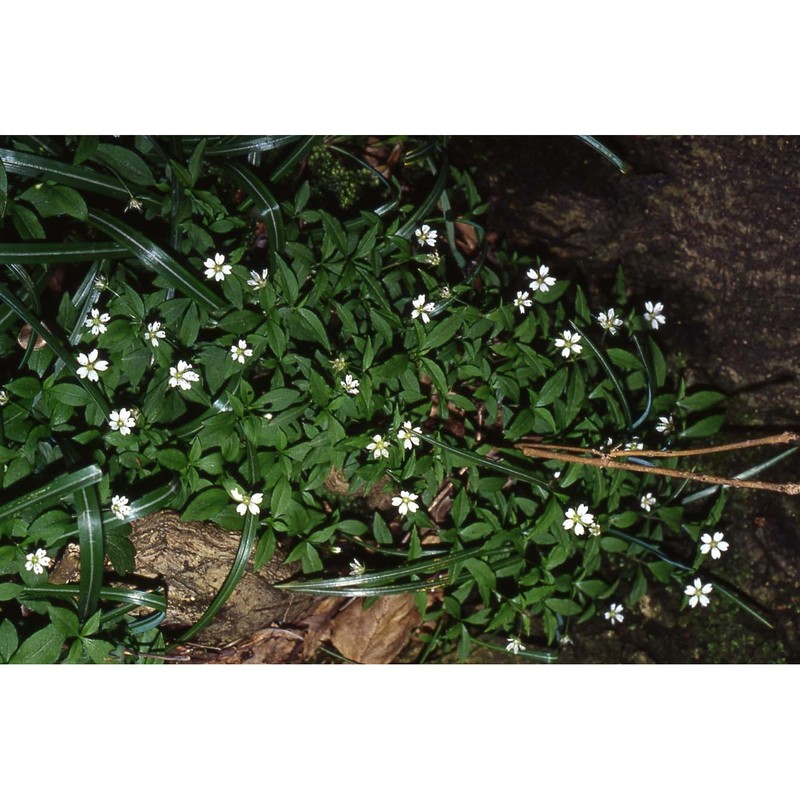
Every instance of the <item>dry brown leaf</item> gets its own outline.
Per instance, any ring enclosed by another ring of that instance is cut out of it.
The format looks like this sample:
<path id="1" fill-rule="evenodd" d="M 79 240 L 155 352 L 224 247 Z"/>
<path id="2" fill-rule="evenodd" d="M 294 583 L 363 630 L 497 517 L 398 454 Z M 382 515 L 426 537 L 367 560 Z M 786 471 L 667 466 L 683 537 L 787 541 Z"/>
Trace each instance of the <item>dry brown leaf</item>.
<path id="1" fill-rule="evenodd" d="M 479 245 L 478 237 L 475 228 L 471 225 L 455 222 L 456 234 L 456 243 L 460 251 L 468 256 L 472 256 L 478 251 Z"/>
<path id="2" fill-rule="evenodd" d="M 389 663 L 401 652 L 408 642 L 411 631 L 421 622 L 412 594 L 382 596 L 365 611 L 362 602 L 354 602 L 339 613 L 333 621 L 331 640 L 340 653 L 347 658 L 360 663 L 375 664 Z"/>
<path id="3" fill-rule="evenodd" d="M 348 599 L 332 596 L 322 598 L 298 624 L 307 629 L 304 641 L 303 652 L 303 659 L 308 661 L 312 659 L 323 642 L 330 640 L 332 631 L 332 620 L 338 610 Z"/>

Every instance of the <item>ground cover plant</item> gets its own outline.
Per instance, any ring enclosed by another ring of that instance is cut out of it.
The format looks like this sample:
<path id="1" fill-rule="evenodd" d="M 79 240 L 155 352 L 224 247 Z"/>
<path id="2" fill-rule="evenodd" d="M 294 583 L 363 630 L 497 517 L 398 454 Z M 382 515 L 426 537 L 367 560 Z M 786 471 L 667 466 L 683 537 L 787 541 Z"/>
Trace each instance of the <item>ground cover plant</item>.
<path id="1" fill-rule="evenodd" d="M 486 209 L 468 172 L 449 165 L 446 140 L 430 138 L 216 137 L 5 137 L 0 148 L 0 301 L 0 462 L 3 466 L 0 512 L 0 659 L 8 663 L 149 661 L 190 640 L 212 620 L 246 570 L 260 570 L 281 547 L 302 573 L 283 585 L 294 592 L 361 597 L 367 604 L 384 595 L 412 592 L 421 618 L 415 660 L 464 659 L 477 647 L 511 652 L 519 658 L 550 662 L 581 622 L 600 614 L 610 626 L 622 624 L 653 580 L 674 587 L 674 601 L 689 613 L 712 613 L 715 603 L 732 602 L 759 620 L 763 616 L 724 580 L 727 538 L 719 526 L 729 485 L 775 488 L 751 478 L 787 454 L 781 453 L 733 480 L 705 476 L 679 455 L 723 427 L 722 394 L 711 390 L 691 391 L 668 368 L 657 337 L 671 313 L 657 297 L 629 298 L 621 270 L 613 287 L 614 307 L 592 308 L 583 291 L 533 256 L 491 246 L 480 223 Z M 177 635 L 161 631 L 169 600 L 163 591 L 120 583 L 137 571 L 130 522 L 164 508 L 176 509 L 186 521 L 211 521 L 242 536 L 229 576 L 201 619 Z M 80 581 L 55 585 L 49 572 L 69 544 L 80 545 Z M 771 437 L 765 444 L 791 443 L 793 437 Z"/>

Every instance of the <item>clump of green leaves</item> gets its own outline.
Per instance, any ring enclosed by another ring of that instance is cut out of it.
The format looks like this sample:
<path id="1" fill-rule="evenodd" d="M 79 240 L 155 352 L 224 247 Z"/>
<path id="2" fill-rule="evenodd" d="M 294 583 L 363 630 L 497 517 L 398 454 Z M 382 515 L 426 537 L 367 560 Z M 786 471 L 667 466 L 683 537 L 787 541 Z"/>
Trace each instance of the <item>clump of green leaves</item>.
<path id="1" fill-rule="evenodd" d="M 241 546 L 225 592 L 229 594 L 252 555 L 257 570 L 271 558 L 280 539 L 305 575 L 288 586 L 297 591 L 368 596 L 415 591 L 424 624 L 422 661 L 455 649 L 464 658 L 475 644 L 502 649 L 510 636 L 529 642 L 522 656 L 553 660 L 553 645 L 612 601 L 635 605 L 651 580 L 669 582 L 700 567 L 677 560 L 722 513 L 721 493 L 710 509 L 686 502 L 686 487 L 662 478 L 524 458 L 512 445 L 525 437 L 584 449 L 631 445 L 638 439 L 655 448 L 717 432 L 723 416 L 706 414 L 723 399 L 711 391 L 691 394 L 668 376 L 664 357 L 641 314 L 629 309 L 620 332 L 601 329 L 581 289 L 560 278 L 533 292 L 525 271 L 543 266 L 527 256 L 488 251 L 479 219 L 484 207 L 469 173 L 451 167 L 441 141 L 406 139 L 404 163 L 387 178 L 373 170 L 383 196 L 375 207 L 334 215 L 318 178 L 341 164 L 320 137 L 80 138 L 7 138 L 0 152 L 0 212 L 2 216 L 0 354 L 7 375 L 0 415 L 0 460 L 5 503 L 0 508 L 1 659 L 8 661 L 142 660 L 168 646 L 159 630 L 166 606 L 163 593 L 115 588 L 104 560 L 121 576 L 134 571 L 129 522 L 164 506 L 242 532 Z M 81 545 L 81 583 L 59 587 L 25 566 L 27 554 L 42 547 L 55 559 L 71 541 Z M 564 527 L 565 511 L 584 503 L 597 525 L 581 537 Z M 564 357 L 554 341 L 565 332 L 580 336 L 581 349 Z M 359 194 L 337 171 L 343 211 Z M 416 496 L 416 509 L 387 501 L 404 491 Z M 342 575 L 354 558 L 367 565 L 364 574 Z M 33 331 L 23 351 L 16 340 L 23 322 Z M 616 288 L 619 314 L 628 303 L 621 277 Z M 108 362 L 92 378 L 85 360 Z M 640 500 L 649 491 L 658 502 L 646 512 Z M 54 294 L 49 288 L 55 270 L 64 285 Z M 670 418 L 669 431 L 655 431 L 660 417 Z M 425 593 L 445 589 L 431 606 Z"/>

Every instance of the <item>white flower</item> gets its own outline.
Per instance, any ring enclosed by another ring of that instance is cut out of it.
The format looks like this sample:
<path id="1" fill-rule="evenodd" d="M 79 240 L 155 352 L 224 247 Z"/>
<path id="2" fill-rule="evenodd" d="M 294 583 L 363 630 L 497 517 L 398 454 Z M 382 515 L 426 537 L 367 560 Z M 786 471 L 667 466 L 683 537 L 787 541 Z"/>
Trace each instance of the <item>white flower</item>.
<path id="1" fill-rule="evenodd" d="M 529 298 L 529 292 L 519 292 L 518 290 L 516 299 L 514 301 L 514 306 L 523 314 L 525 313 L 525 309 L 532 306 L 532 302 Z"/>
<path id="2" fill-rule="evenodd" d="M 142 202 L 133 196 L 131 195 L 130 199 L 124 211 L 126 213 L 130 210 L 136 210 L 141 213 L 143 209 Z"/>
<path id="3" fill-rule="evenodd" d="M 668 435 L 674 431 L 675 426 L 672 416 L 661 416 L 655 427 L 656 431 L 665 435 Z"/>
<path id="4" fill-rule="evenodd" d="M 330 361 L 331 366 L 334 372 L 336 373 L 344 371 L 346 369 L 347 363 L 345 359 L 341 356 L 340 356 Z"/>
<path id="5" fill-rule="evenodd" d="M 418 498 L 417 494 L 401 491 L 399 496 L 392 497 L 392 504 L 398 507 L 398 514 L 405 515 L 410 512 L 415 514 L 420 506 L 414 501 Z"/>
<path id="6" fill-rule="evenodd" d="M 259 290 L 267 286 L 268 269 L 264 269 L 260 276 L 257 271 L 250 271 L 251 279 L 247 281 L 247 284 L 255 290 Z"/>
<path id="7" fill-rule="evenodd" d="M 159 347 L 159 339 L 162 339 L 166 337 L 166 332 L 161 329 L 161 322 L 157 321 L 147 324 L 147 330 L 144 335 L 145 341 L 155 347 Z"/>
<path id="8" fill-rule="evenodd" d="M 426 255 L 426 259 L 428 263 L 432 266 L 438 266 L 441 262 L 441 257 L 438 252 L 434 252 Z"/>
<path id="9" fill-rule="evenodd" d="M 243 364 L 245 363 L 245 359 L 251 357 L 253 354 L 253 350 L 249 348 L 246 341 L 240 339 L 237 345 L 231 345 L 231 357 L 233 360 Z"/>
<path id="10" fill-rule="evenodd" d="M 542 265 L 537 272 L 536 268 L 531 268 L 527 273 L 527 277 L 531 279 L 530 290 L 536 291 L 546 292 L 556 283 L 556 279 L 549 276 L 549 267 Z"/>
<path id="11" fill-rule="evenodd" d="M 640 505 L 642 509 L 649 513 L 655 506 L 657 501 L 656 500 L 652 493 L 648 492 L 647 494 L 641 497 L 640 501 Z"/>
<path id="12" fill-rule="evenodd" d="M 109 424 L 112 430 L 119 431 L 121 435 L 130 435 L 132 428 L 136 426 L 136 421 L 131 411 L 122 407 L 119 411 L 111 411 L 109 420 Z"/>
<path id="13" fill-rule="evenodd" d="M 561 337 L 555 340 L 555 346 L 562 349 L 561 353 L 564 358 L 570 357 L 571 353 L 578 354 L 583 350 L 582 345 L 578 344 L 582 337 L 580 334 L 565 330 L 562 332 Z"/>
<path id="14" fill-rule="evenodd" d="M 271 421 L 273 418 L 273 414 L 270 412 L 266 412 L 268 413 L 263 414 L 263 418 L 268 421 Z"/>
<path id="15" fill-rule="evenodd" d="M 572 508 L 568 509 L 565 513 L 565 519 L 563 523 L 563 529 L 568 530 L 574 528 L 576 534 L 580 536 L 584 534 L 585 530 L 584 526 L 590 526 L 594 521 L 594 515 L 588 512 L 588 506 L 584 504 L 580 504 L 576 510 Z"/>
<path id="16" fill-rule="evenodd" d="M 415 234 L 417 238 L 419 245 L 422 246 L 426 244 L 431 247 L 435 247 L 438 234 L 436 230 L 431 229 L 429 225 L 425 224 L 420 228 L 416 229 Z"/>
<path id="17" fill-rule="evenodd" d="M 440 287 L 439 293 L 440 297 L 446 300 L 452 298 L 452 292 L 451 288 L 447 285 Z"/>
<path id="18" fill-rule="evenodd" d="M 505 649 L 510 652 L 516 655 L 521 651 L 527 650 L 526 648 L 522 643 L 520 637 L 512 636 L 507 639 L 508 644 Z"/>
<path id="19" fill-rule="evenodd" d="M 414 309 L 411 315 L 412 319 L 420 317 L 423 323 L 426 324 L 430 321 L 429 313 L 433 311 L 435 304 L 431 302 L 426 304 L 426 298 L 424 294 L 417 297 L 413 302 Z"/>
<path id="20" fill-rule="evenodd" d="M 25 568 L 29 571 L 33 570 L 34 574 L 38 575 L 43 573 L 45 568 L 50 567 L 52 560 L 47 554 L 45 549 L 36 549 L 36 552 L 27 554 L 26 559 Z"/>
<path id="21" fill-rule="evenodd" d="M 646 311 L 643 316 L 646 321 L 650 323 L 653 329 L 658 329 L 660 324 L 665 324 L 665 317 L 661 312 L 665 309 L 662 303 L 658 302 L 654 304 L 648 300 L 645 304 Z"/>
<path id="22" fill-rule="evenodd" d="M 616 604 L 612 603 L 609 607 L 609 609 L 604 615 L 606 620 L 610 620 L 611 624 L 613 625 L 617 622 L 623 623 L 624 617 L 622 613 L 624 607 L 620 604 Z"/>
<path id="23" fill-rule="evenodd" d="M 728 551 L 729 543 L 724 540 L 724 534 L 721 532 L 714 532 L 713 537 L 709 534 L 703 534 L 701 537 L 702 544 L 700 550 L 702 554 L 706 554 L 710 553 L 713 559 L 717 559 L 721 557 L 722 552 Z"/>
<path id="24" fill-rule="evenodd" d="M 243 516 L 247 512 L 256 515 L 260 513 L 260 505 L 263 501 L 263 493 L 256 493 L 250 494 L 244 493 L 237 488 L 230 490 L 231 497 L 238 503 L 236 509 L 237 513 Z"/>
<path id="25" fill-rule="evenodd" d="M 411 449 L 415 446 L 419 445 L 420 441 L 417 435 L 421 433 L 421 428 L 413 426 L 411 421 L 405 421 L 402 427 L 398 430 L 397 435 L 398 439 L 403 442 L 404 449 Z"/>
<path id="26" fill-rule="evenodd" d="M 366 570 L 366 566 L 357 559 L 350 562 L 350 575 L 355 576 L 359 576 L 364 574 Z"/>
<path id="27" fill-rule="evenodd" d="M 126 496 L 121 496 L 117 495 L 112 498 L 111 505 L 111 511 L 118 519 L 123 520 L 132 513 L 132 509 Z"/>
<path id="28" fill-rule="evenodd" d="M 101 313 L 99 309 L 93 308 L 84 323 L 84 326 L 91 329 L 92 335 L 97 335 L 105 333 L 107 329 L 105 324 L 111 320 L 109 313 Z"/>
<path id="29" fill-rule="evenodd" d="M 377 434 L 373 438 L 372 442 L 366 446 L 366 449 L 373 452 L 373 459 L 385 458 L 389 456 L 388 444 L 381 435 Z"/>
<path id="30" fill-rule="evenodd" d="M 644 446 L 642 442 L 638 441 L 638 437 L 634 437 L 630 442 L 625 443 L 623 447 L 624 451 L 628 451 L 643 450 Z"/>
<path id="31" fill-rule="evenodd" d="M 343 389 L 348 393 L 352 395 L 356 395 L 359 394 L 359 381 L 350 374 L 348 373 L 340 383 Z"/>
<path id="32" fill-rule="evenodd" d="M 78 376 L 95 382 L 99 381 L 99 373 L 108 369 L 108 361 L 98 359 L 98 350 L 95 349 L 87 355 L 82 353 L 78 354 L 77 359 L 80 366 L 77 371 Z"/>
<path id="33" fill-rule="evenodd" d="M 600 536 L 602 532 L 599 524 L 596 520 L 589 525 L 589 531 L 590 535 L 595 536 Z"/>
<path id="34" fill-rule="evenodd" d="M 694 585 L 690 585 L 685 588 L 685 594 L 690 596 L 689 603 L 690 607 L 695 607 L 699 603 L 704 607 L 710 604 L 710 600 L 707 595 L 711 592 L 713 588 L 712 584 L 707 584 L 703 585 L 700 578 L 695 578 Z"/>
<path id="35" fill-rule="evenodd" d="M 203 263 L 206 270 L 205 275 L 207 279 L 213 279 L 219 282 L 224 280 L 226 276 L 231 274 L 232 268 L 230 265 L 225 263 L 226 260 L 224 255 L 217 253 L 213 259 L 209 258 Z"/>
<path id="36" fill-rule="evenodd" d="M 622 318 L 618 317 L 614 308 L 610 308 L 607 312 L 601 312 L 597 318 L 600 324 L 603 329 L 609 331 L 611 335 L 616 335 L 617 329 L 623 325 Z"/>
<path id="37" fill-rule="evenodd" d="M 174 387 L 178 386 L 184 390 L 190 390 L 192 382 L 197 382 L 201 379 L 197 373 L 193 371 L 193 366 L 189 363 L 179 360 L 177 367 L 170 367 L 170 371 L 169 386 Z"/>
<path id="38" fill-rule="evenodd" d="M 0 390 L 0 406 L 6 405 L 9 401 L 9 396 L 7 390 Z"/>

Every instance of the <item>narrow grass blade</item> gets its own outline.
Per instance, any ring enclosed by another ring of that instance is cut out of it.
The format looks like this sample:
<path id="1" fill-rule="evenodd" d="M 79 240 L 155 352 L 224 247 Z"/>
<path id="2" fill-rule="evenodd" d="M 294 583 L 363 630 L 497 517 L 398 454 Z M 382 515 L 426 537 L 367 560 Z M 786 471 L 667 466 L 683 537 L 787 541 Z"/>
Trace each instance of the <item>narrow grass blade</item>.
<path id="1" fill-rule="evenodd" d="M 617 167 L 622 174 L 626 174 L 631 171 L 631 167 L 603 144 L 593 137 L 578 134 L 577 138 L 599 153 Z"/>
<path id="2" fill-rule="evenodd" d="M 238 584 L 244 572 L 255 545 L 259 520 L 257 516 L 248 513 L 246 517 L 241 541 L 231 569 L 228 575 L 213 600 L 200 619 L 176 640 L 172 647 L 182 642 L 191 640 L 197 633 L 205 628 L 228 599 Z"/>
<path id="3" fill-rule="evenodd" d="M 189 298 L 195 301 L 209 312 L 218 311 L 227 307 L 227 302 L 218 296 L 202 281 L 149 239 L 128 225 L 102 211 L 89 211 L 89 220 L 96 228 L 122 246 L 162 277 L 171 285 Z"/>
<path id="4" fill-rule="evenodd" d="M 408 222 L 398 230 L 397 235 L 406 238 L 410 238 L 414 230 L 419 226 L 420 222 L 426 218 L 439 201 L 449 176 L 449 163 L 446 156 L 442 151 L 438 166 L 433 168 L 435 179 L 433 186 L 423 202 L 411 215 Z"/>
<path id="5" fill-rule="evenodd" d="M 746 480 L 758 474 L 777 463 L 781 461 L 798 451 L 798 447 L 792 447 L 786 451 L 732 477 L 737 480 Z M 686 496 L 682 501 L 682 505 L 686 505 L 704 498 L 712 496 L 725 487 L 722 485 L 715 485 Z"/>
<path id="6" fill-rule="evenodd" d="M 254 174 L 248 169 L 237 164 L 229 163 L 222 166 L 223 171 L 235 182 L 241 186 L 254 203 L 258 214 L 268 224 L 269 242 L 273 252 L 279 253 L 283 251 L 285 244 L 285 233 L 283 221 L 279 205 L 265 184 Z"/>
<path id="7" fill-rule="evenodd" d="M 13 150 L 0 149 L 0 159 L 7 172 L 32 177 L 42 177 L 78 189 L 97 193 L 127 202 L 130 197 L 130 192 L 118 178 L 106 176 L 86 167 L 73 165 Z"/>
<path id="8" fill-rule="evenodd" d="M 317 135 L 305 137 L 289 155 L 274 171 L 270 176 L 270 181 L 276 183 L 288 175 L 291 171 L 317 144 L 323 137 Z"/>
<path id="9" fill-rule="evenodd" d="M 527 648 L 521 651 L 514 657 L 546 663 L 555 663 L 559 660 L 557 652 L 545 649 L 535 650 Z M 496 645 L 480 638 L 473 638 L 472 641 L 477 645 L 483 648 L 499 652 L 507 653 L 507 649 L 502 646 Z"/>
<path id="10" fill-rule="evenodd" d="M 163 595 L 153 592 L 129 589 L 120 589 L 107 587 L 100 590 L 100 601 L 123 603 L 139 607 L 148 607 L 158 611 L 166 611 L 167 603 Z M 19 596 L 19 600 L 36 600 L 51 597 L 69 600 L 76 598 L 79 593 L 79 588 L 76 584 L 64 585 L 49 584 L 41 587 L 25 587 Z"/>
<path id="11" fill-rule="evenodd" d="M 394 584 L 375 586 L 363 586 L 332 588 L 321 588 L 310 584 L 306 585 L 301 583 L 286 588 L 290 591 L 307 594 L 326 596 L 357 596 L 366 597 L 413 593 L 417 591 L 426 591 L 445 587 L 450 582 L 448 578 L 410 581 L 402 584 Z"/>
<path id="12" fill-rule="evenodd" d="M 19 514 L 26 510 L 47 504 L 54 504 L 67 497 L 99 482 L 102 478 L 102 470 L 96 465 L 91 465 L 61 476 L 47 484 L 0 506 L 0 519 Z"/>
<path id="13" fill-rule="evenodd" d="M 48 330 L 40 321 L 40 317 L 25 306 L 0 282 L 0 299 L 4 302 L 39 335 L 63 362 L 107 417 L 110 411 L 108 403 L 97 385 L 93 382 L 81 378 L 78 374 L 78 363 L 59 336 L 53 331 Z"/>
<path id="14" fill-rule="evenodd" d="M 82 620 L 92 616 L 97 607 L 103 580 L 103 567 L 105 551 L 102 519 L 96 485 L 74 492 L 74 500 L 79 534 L 80 556 L 80 575 L 78 613 Z"/>
<path id="15" fill-rule="evenodd" d="M 296 135 L 278 136 L 237 137 L 226 140 L 220 140 L 215 143 L 211 137 L 205 153 L 210 156 L 238 156 L 278 149 L 297 141 L 300 137 Z M 200 140 L 187 137 L 184 142 L 191 148 Z"/>
<path id="16" fill-rule="evenodd" d="M 467 450 L 454 447 L 421 433 L 420 438 L 437 447 L 449 452 L 467 462 L 488 468 L 492 470 L 506 474 L 528 483 L 538 486 L 550 493 L 552 489 L 547 483 L 522 470 L 512 466 L 505 462 L 491 460 Z"/>
<path id="17" fill-rule="evenodd" d="M 632 337 L 640 359 L 645 368 L 646 382 L 646 402 L 645 409 L 637 420 L 632 423 L 631 428 L 632 431 L 637 429 L 648 419 L 652 407 L 653 395 L 653 376 L 649 361 L 645 354 L 638 338 L 635 334 Z"/>
<path id="18" fill-rule="evenodd" d="M 610 380 L 620 401 L 625 419 L 627 428 L 630 429 L 632 424 L 632 417 L 626 394 L 624 388 L 617 377 L 605 355 L 600 350 L 575 322 L 571 321 L 570 323 L 574 330 L 579 333 L 589 348 L 597 358 Z"/>
<path id="19" fill-rule="evenodd" d="M 7 264 L 15 263 L 24 264 L 76 263 L 108 258 L 119 258 L 128 254 L 126 248 L 112 242 L 105 243 L 82 243 L 48 244 L 31 243 L 19 244 L 0 244 L 0 263 Z"/>

